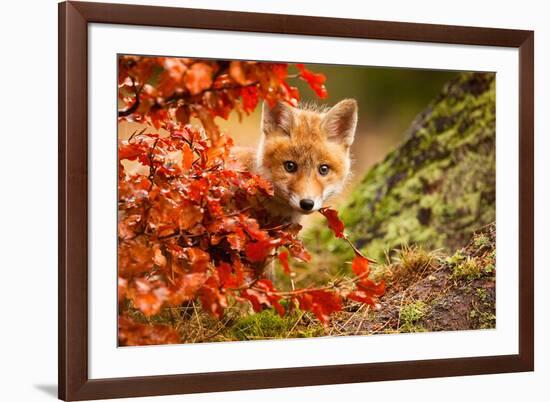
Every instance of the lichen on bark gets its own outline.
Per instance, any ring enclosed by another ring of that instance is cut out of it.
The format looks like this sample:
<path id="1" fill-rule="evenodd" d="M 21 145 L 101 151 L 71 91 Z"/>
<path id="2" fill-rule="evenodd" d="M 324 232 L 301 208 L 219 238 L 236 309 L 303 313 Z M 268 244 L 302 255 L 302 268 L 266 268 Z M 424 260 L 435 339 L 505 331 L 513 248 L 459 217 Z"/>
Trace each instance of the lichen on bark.
<path id="1" fill-rule="evenodd" d="M 370 257 L 382 261 L 386 254 L 405 245 L 419 244 L 428 249 L 441 249 L 450 253 L 465 245 L 474 231 L 495 220 L 495 73 L 461 73 L 457 78 L 447 84 L 440 95 L 414 120 L 405 136 L 404 142 L 379 163 L 370 169 L 353 191 L 346 204 L 339 208 L 339 212 L 351 240 Z M 306 232 L 304 238 L 312 252 L 326 255 L 331 264 L 342 263 L 351 257 L 349 247 L 333 237 L 327 229 L 319 225 Z"/>

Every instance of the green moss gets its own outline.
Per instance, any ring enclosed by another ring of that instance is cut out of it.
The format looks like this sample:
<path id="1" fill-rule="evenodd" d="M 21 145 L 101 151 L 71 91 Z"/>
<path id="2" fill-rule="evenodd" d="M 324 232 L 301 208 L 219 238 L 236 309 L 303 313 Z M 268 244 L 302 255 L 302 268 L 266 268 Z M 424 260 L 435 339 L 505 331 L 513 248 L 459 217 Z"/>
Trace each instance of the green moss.
<path id="1" fill-rule="evenodd" d="M 469 314 L 469 319 L 477 323 L 476 327 L 480 329 L 492 329 L 496 327 L 496 316 L 494 313 L 487 311 L 480 311 L 476 309 L 472 309 Z"/>
<path id="2" fill-rule="evenodd" d="M 496 328 L 496 315 L 490 312 L 482 312 L 481 314 L 480 312 L 479 323 L 480 323 L 479 327 L 482 329 L 491 329 Z"/>
<path id="3" fill-rule="evenodd" d="M 427 305 L 422 301 L 414 301 L 416 302 L 409 303 L 403 306 L 400 312 L 400 331 L 405 332 L 424 332 L 425 330 L 422 325 L 419 324 L 419 321 L 424 318 L 427 312 Z"/>
<path id="4" fill-rule="evenodd" d="M 292 333 L 292 337 L 305 338 L 316 337 L 323 336 L 325 333 L 323 327 L 319 325 L 315 326 L 310 326 L 306 328 L 295 331 Z"/>
<path id="5" fill-rule="evenodd" d="M 463 261 L 453 266 L 452 277 L 456 279 L 464 279 L 473 280 L 478 278 L 482 276 L 482 271 L 483 267 L 481 267 L 478 261 L 474 258 L 468 257 Z"/>
<path id="6" fill-rule="evenodd" d="M 459 264 L 467 258 L 462 252 L 462 250 L 457 250 L 452 256 L 448 257 L 445 259 L 446 263 L 452 266 L 455 266 Z"/>
<path id="7" fill-rule="evenodd" d="M 477 288 L 476 290 L 476 294 L 479 299 L 483 302 L 484 302 L 487 300 L 488 296 L 487 292 L 485 289 L 481 288 Z"/>
<path id="8" fill-rule="evenodd" d="M 489 247 L 491 246 L 491 241 L 488 236 L 482 235 L 478 235 L 477 237 L 476 235 L 473 242 L 475 247 L 480 248 L 478 249 Z"/>
<path id="9" fill-rule="evenodd" d="M 296 318 L 290 316 L 280 317 L 274 310 L 270 309 L 258 313 L 245 316 L 237 320 L 230 330 L 232 336 L 237 340 L 263 339 L 282 338 L 286 337 L 296 320 Z"/>

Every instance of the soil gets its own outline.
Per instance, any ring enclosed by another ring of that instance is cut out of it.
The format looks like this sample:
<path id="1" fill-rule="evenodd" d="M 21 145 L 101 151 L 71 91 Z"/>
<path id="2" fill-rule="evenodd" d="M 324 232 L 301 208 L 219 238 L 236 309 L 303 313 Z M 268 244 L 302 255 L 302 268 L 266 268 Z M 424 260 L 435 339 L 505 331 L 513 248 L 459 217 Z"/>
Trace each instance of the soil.
<path id="1" fill-rule="evenodd" d="M 494 259 L 495 230 L 492 224 L 481 233 L 477 234 L 468 246 L 460 250 L 452 257 L 438 257 L 421 272 L 412 272 L 399 278 L 393 282 L 389 281 L 386 293 L 380 300 L 379 309 L 367 308 L 354 303 L 347 306 L 344 311 L 334 316 L 329 335 L 370 334 L 404 332 L 447 331 L 496 328 L 495 303 L 496 297 Z M 469 264 L 470 271 L 464 272 L 460 269 L 462 264 Z"/>

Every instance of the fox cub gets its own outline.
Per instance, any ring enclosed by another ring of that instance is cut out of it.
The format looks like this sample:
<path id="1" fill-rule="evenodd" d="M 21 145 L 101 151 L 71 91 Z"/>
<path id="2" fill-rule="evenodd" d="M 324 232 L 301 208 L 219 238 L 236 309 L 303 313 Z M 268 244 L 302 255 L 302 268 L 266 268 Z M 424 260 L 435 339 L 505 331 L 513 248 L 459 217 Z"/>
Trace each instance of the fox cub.
<path id="1" fill-rule="evenodd" d="M 273 184 L 275 196 L 267 207 L 271 215 L 283 221 L 297 223 L 303 214 L 309 214 L 321 208 L 328 199 L 342 190 L 350 171 L 350 147 L 353 142 L 358 118 L 357 103 L 354 99 L 344 99 L 330 109 L 320 110 L 313 107 L 295 108 L 280 102 L 271 108 L 264 102 L 261 123 L 261 139 L 257 149 L 241 147 L 234 148 L 233 154 L 246 169 L 267 179 Z"/>

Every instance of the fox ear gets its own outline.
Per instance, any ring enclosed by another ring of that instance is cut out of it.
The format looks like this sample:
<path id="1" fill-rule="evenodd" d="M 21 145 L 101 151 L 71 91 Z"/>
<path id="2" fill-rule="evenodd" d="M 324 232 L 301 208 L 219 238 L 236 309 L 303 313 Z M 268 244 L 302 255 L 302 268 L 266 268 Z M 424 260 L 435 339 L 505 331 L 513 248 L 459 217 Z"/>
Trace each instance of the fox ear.
<path id="1" fill-rule="evenodd" d="M 277 102 L 271 109 L 267 102 L 264 101 L 262 111 L 262 132 L 267 135 L 274 132 L 282 132 L 290 136 L 290 134 L 293 123 L 293 112 L 292 107 L 282 102 Z"/>
<path id="2" fill-rule="evenodd" d="M 322 126 L 329 140 L 336 141 L 348 147 L 353 143 L 358 117 L 358 108 L 356 100 L 352 99 L 346 99 L 339 102 L 328 111 L 324 117 L 322 122 Z"/>

